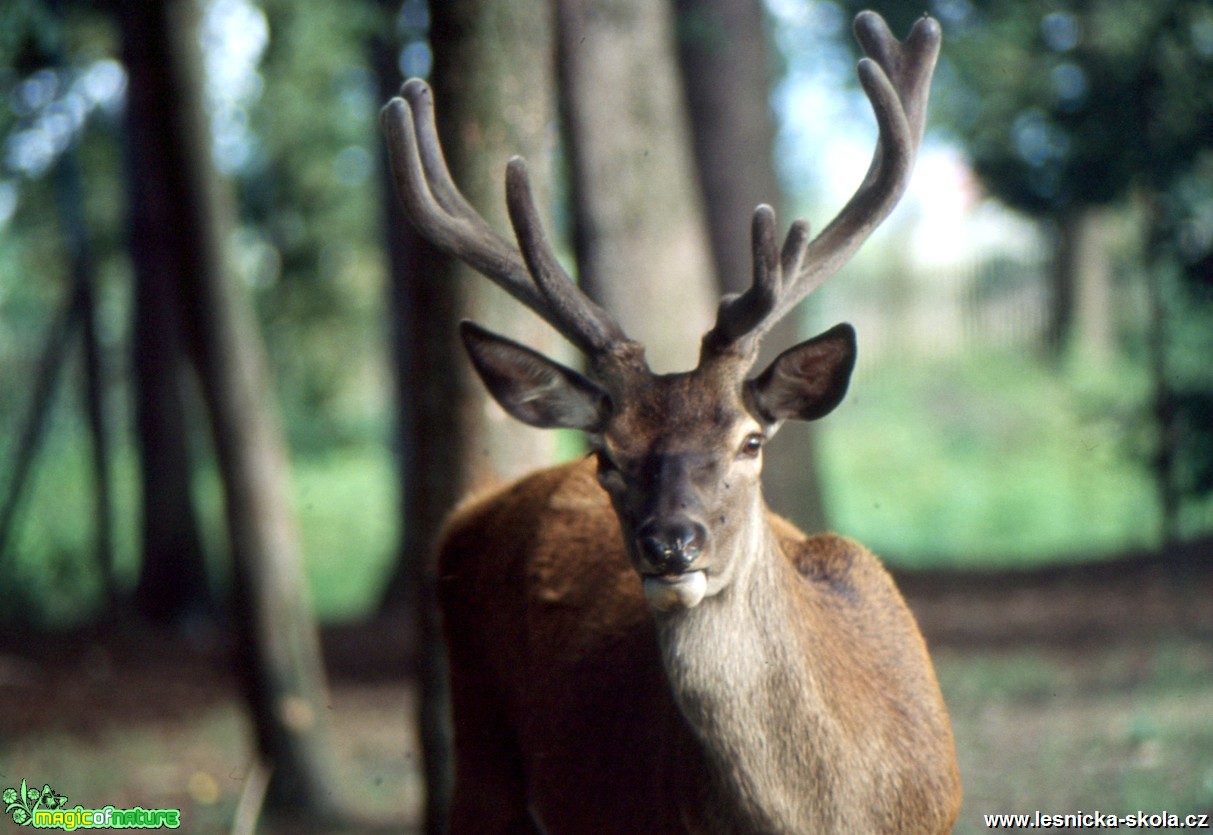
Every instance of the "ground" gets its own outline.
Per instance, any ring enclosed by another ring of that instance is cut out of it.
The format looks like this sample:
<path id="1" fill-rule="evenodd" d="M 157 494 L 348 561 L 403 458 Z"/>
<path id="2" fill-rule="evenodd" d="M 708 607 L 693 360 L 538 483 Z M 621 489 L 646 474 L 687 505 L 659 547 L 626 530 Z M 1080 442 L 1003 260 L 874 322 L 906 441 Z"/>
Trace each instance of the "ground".
<path id="1" fill-rule="evenodd" d="M 1024 574 L 914 574 L 898 578 L 927 635 L 954 722 L 967 800 L 956 833 L 987 832 L 982 814 L 1083 811 L 1213 813 L 1213 544 L 1205 543 L 1164 559 L 1145 557 Z M 109 630 L 55 635 L 6 633 L 0 643 L 0 788 L 47 783 L 74 805 L 182 809 L 183 832 L 229 832 L 253 763 L 247 724 L 223 643 L 127 626 Z M 345 827 L 317 827 L 315 831 L 353 833 L 412 832 L 421 796 L 416 740 L 409 722 L 415 696 L 409 677 L 409 632 L 403 621 L 384 621 L 325 630 L 331 680 L 331 723 L 342 783 L 340 800 L 350 813 Z"/>

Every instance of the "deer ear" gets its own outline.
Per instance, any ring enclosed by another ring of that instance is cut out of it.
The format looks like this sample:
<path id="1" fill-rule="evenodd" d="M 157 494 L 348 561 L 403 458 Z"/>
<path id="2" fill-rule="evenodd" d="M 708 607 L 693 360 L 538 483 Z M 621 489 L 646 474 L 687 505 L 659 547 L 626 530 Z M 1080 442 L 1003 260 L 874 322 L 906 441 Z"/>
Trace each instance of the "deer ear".
<path id="1" fill-rule="evenodd" d="M 493 397 L 510 415 L 529 425 L 542 428 L 569 428 L 592 432 L 600 431 L 606 423 L 610 408 L 610 397 L 596 384 L 579 373 L 561 365 L 526 347 L 489 331 L 471 322 L 462 321 L 460 331 L 464 345 L 479 375 Z"/>
<path id="2" fill-rule="evenodd" d="M 856 357 L 856 341 L 854 329 L 848 324 L 841 324 L 818 336 L 797 345 L 780 354 L 762 374 L 746 383 L 746 397 L 751 409 L 760 420 L 773 424 L 786 419 L 814 420 L 825 416 L 841 402 L 846 393 Z"/>

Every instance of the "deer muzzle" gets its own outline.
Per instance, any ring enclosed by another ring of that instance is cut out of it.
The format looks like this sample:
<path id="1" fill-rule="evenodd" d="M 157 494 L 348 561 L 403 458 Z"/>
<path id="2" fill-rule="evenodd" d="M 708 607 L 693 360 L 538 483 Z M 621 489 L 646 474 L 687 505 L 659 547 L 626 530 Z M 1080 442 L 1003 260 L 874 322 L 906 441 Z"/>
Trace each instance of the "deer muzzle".
<path id="1" fill-rule="evenodd" d="M 707 538 L 707 532 L 703 525 L 684 517 L 663 521 L 651 520 L 643 525 L 638 533 L 640 554 L 650 573 L 658 575 L 679 575 L 687 572 L 702 552 Z"/>
<path id="2" fill-rule="evenodd" d="M 641 560 L 641 571 L 645 595 L 650 606 L 657 611 L 666 612 L 695 607 L 703 600 L 707 590 L 707 579 L 704 570 L 695 570 L 693 566 L 705 547 L 708 534 L 704 526 L 688 518 L 680 517 L 668 520 L 651 520 L 641 527 L 637 538 Z"/>

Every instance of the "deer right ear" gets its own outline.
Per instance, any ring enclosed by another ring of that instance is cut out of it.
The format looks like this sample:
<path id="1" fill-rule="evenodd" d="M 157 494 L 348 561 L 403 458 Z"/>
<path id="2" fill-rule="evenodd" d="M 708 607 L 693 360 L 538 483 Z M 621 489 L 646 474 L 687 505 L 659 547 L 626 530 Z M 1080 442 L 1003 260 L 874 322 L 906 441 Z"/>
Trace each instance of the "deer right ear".
<path id="1" fill-rule="evenodd" d="M 529 425 L 541 428 L 571 428 L 593 433 L 604 428 L 610 412 L 610 398 L 597 384 L 575 371 L 557 363 L 520 344 L 493 333 L 469 321 L 460 322 L 461 337 L 474 366 L 492 396 L 510 415 Z"/>
<path id="2" fill-rule="evenodd" d="M 822 334 L 795 346 L 780 354 L 762 374 L 747 383 L 747 397 L 755 416 L 771 424 L 776 424 L 786 419 L 815 420 L 826 415 L 841 402 L 846 393 L 856 357 L 856 336 L 851 325 L 841 324 Z"/>

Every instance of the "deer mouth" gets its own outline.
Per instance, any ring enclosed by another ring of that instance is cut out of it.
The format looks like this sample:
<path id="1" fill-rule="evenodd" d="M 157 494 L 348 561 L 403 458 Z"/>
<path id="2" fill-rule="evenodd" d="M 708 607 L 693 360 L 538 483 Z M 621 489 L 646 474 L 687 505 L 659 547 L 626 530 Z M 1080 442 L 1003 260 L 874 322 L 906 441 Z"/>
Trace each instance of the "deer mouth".
<path id="1" fill-rule="evenodd" d="M 675 574 L 653 575 L 642 575 L 643 587 L 646 599 L 652 609 L 662 612 L 668 612 L 693 608 L 703 601 L 707 591 L 707 577 L 702 569 Z"/>

